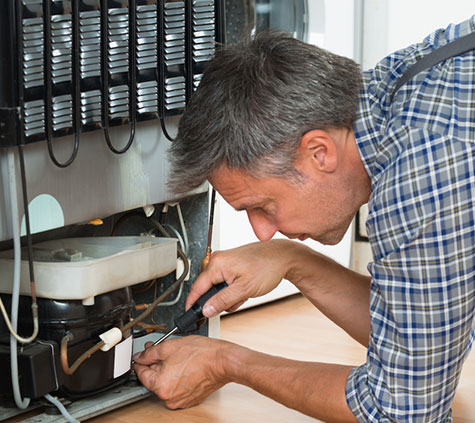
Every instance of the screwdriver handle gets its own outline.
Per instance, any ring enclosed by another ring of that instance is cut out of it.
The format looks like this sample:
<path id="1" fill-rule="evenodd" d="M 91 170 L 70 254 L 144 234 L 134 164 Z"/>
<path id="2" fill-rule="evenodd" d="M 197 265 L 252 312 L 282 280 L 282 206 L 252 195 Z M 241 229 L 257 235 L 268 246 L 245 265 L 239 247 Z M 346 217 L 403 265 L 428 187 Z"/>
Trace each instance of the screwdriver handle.
<path id="1" fill-rule="evenodd" d="M 188 330 L 201 319 L 204 317 L 202 313 L 203 307 L 208 300 L 223 289 L 228 286 L 226 282 L 221 282 L 221 283 L 214 285 L 194 303 L 192 307 L 182 315 L 174 320 L 175 325 L 180 332 L 185 332 Z"/>

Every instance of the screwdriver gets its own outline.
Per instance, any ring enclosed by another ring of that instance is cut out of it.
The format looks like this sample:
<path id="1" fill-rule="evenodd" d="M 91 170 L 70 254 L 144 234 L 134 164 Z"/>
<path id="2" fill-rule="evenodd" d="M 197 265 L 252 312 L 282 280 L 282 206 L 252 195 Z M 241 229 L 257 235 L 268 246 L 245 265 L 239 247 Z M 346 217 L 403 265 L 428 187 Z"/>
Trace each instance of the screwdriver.
<path id="1" fill-rule="evenodd" d="M 207 300 L 223 289 L 228 286 L 225 281 L 212 286 L 206 293 L 202 295 L 190 309 L 182 315 L 174 320 L 175 327 L 153 343 L 153 347 L 164 341 L 177 332 L 184 332 L 189 330 L 203 318 L 202 309 Z M 209 263 L 211 255 L 211 244 L 213 227 L 216 192 L 213 187 L 211 195 L 209 219 L 208 236 L 206 254 L 201 263 L 200 269 L 201 273 L 205 270 Z"/>
<path id="2" fill-rule="evenodd" d="M 153 343 L 153 346 L 157 345 L 164 341 L 177 332 L 183 333 L 190 329 L 200 320 L 204 318 L 202 311 L 203 307 L 208 300 L 223 289 L 228 286 L 226 282 L 221 282 L 221 283 L 214 285 L 194 303 L 191 308 L 179 317 L 174 320 L 175 327 Z"/>

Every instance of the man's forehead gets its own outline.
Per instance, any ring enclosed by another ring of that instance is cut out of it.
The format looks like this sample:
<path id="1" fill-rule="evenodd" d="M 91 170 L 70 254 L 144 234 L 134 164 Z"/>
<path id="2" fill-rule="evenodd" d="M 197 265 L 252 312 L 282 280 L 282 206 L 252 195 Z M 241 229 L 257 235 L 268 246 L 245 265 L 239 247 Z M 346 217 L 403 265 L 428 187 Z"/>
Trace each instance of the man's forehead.
<path id="1" fill-rule="evenodd" d="M 230 169 L 224 166 L 219 166 L 208 178 L 209 182 L 223 195 L 223 193 L 231 194 L 236 191 L 237 192 L 246 189 L 251 186 L 250 176 L 241 170 L 234 169 Z"/>
<path id="2" fill-rule="evenodd" d="M 255 207 L 268 200 L 269 196 L 262 181 L 251 176 L 244 172 L 244 171 L 220 167 L 209 177 L 209 181 L 222 197 L 233 207 L 237 210 L 244 210 Z"/>

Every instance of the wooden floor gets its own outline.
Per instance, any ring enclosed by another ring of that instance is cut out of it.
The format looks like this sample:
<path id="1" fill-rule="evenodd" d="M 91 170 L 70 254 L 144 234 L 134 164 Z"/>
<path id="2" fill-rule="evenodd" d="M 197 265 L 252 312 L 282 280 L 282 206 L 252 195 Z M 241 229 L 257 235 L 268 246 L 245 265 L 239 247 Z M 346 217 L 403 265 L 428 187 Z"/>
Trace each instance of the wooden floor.
<path id="1" fill-rule="evenodd" d="M 224 317 L 221 324 L 221 337 L 259 351 L 301 360 L 329 362 L 358 365 L 365 361 L 365 349 L 350 338 L 341 330 L 329 321 L 305 299 L 300 294 L 289 298 Z M 191 409 L 171 411 L 165 408 L 163 403 L 154 397 L 120 409 L 103 416 L 88 421 L 91 423 L 170 423 L 235 423 L 258 422 L 287 423 L 313 422 L 316 421 L 300 413 L 285 407 L 245 387 L 235 384 L 229 384 L 208 398 L 204 403 Z M 453 406 L 454 423 L 475 423 L 475 352 L 467 359 Z"/>

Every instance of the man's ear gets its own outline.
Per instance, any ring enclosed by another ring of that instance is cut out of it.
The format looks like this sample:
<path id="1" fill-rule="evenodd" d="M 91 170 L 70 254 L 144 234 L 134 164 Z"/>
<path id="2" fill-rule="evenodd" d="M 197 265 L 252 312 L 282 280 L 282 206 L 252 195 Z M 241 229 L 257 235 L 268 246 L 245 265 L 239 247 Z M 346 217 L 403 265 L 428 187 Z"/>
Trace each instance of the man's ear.
<path id="1" fill-rule="evenodd" d="M 308 166 L 310 164 L 319 170 L 328 173 L 334 172 L 336 170 L 338 162 L 338 156 L 337 147 L 335 142 L 328 132 L 321 130 L 312 130 L 307 132 L 301 137 L 299 149 L 298 157 L 305 160 Z"/>

